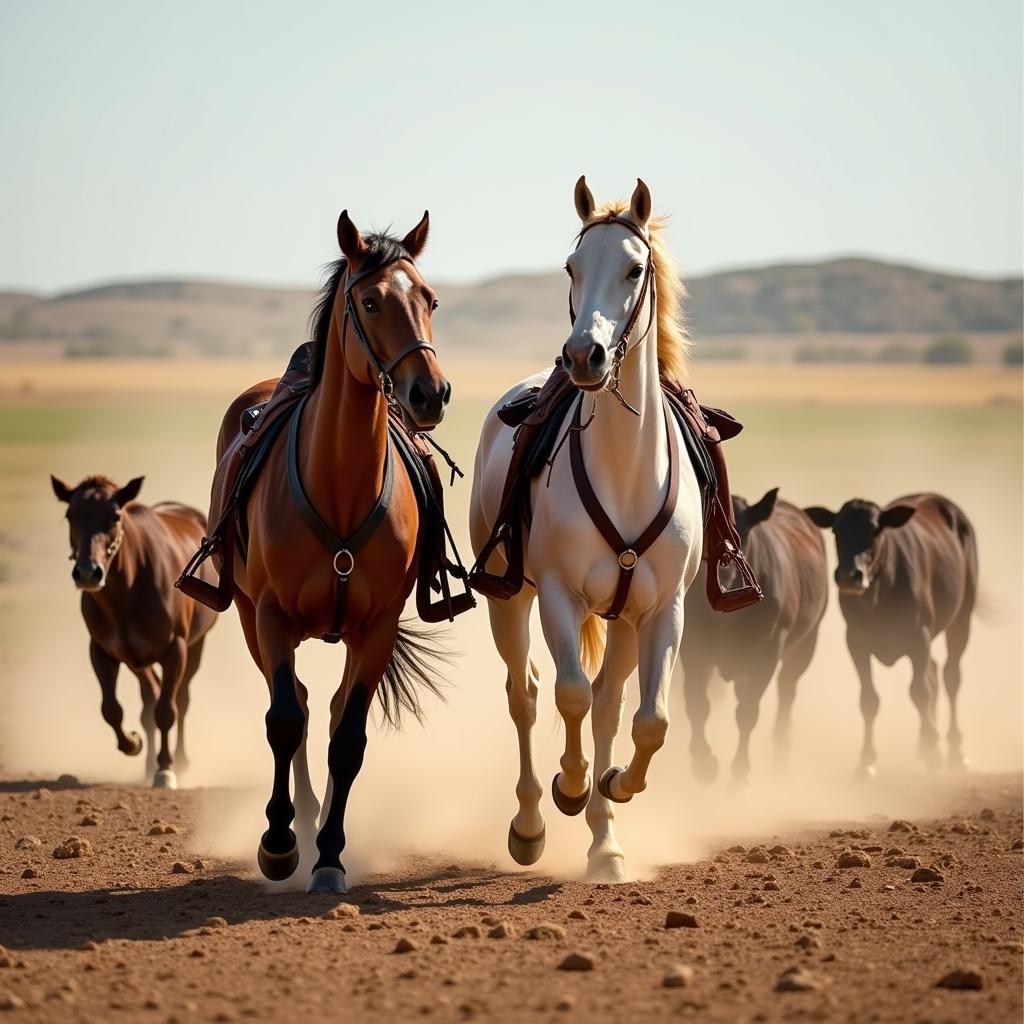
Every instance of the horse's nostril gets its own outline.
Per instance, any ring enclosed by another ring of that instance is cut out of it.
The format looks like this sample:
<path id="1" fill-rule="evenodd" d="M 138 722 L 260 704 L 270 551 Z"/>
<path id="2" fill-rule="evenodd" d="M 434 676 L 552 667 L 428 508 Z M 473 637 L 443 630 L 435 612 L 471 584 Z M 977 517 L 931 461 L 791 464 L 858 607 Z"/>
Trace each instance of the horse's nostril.
<path id="1" fill-rule="evenodd" d="M 415 381 L 411 386 L 409 394 L 409 400 L 411 405 L 415 408 L 422 408 L 426 403 L 426 396 L 419 382 Z"/>
<path id="2" fill-rule="evenodd" d="M 589 364 L 592 368 L 597 369 L 603 366 L 605 362 L 605 350 L 603 346 L 599 344 L 595 344 L 591 349 L 588 359 Z"/>
<path id="3" fill-rule="evenodd" d="M 566 343 L 563 347 L 561 355 L 562 364 L 564 369 L 568 370 L 571 368 L 572 362 L 568 349 L 568 344 Z"/>
<path id="4" fill-rule="evenodd" d="M 79 583 L 81 579 L 81 575 L 78 564 L 73 567 L 72 574 L 72 578 L 75 583 Z"/>
<path id="5" fill-rule="evenodd" d="M 449 404 L 451 398 L 452 390 L 450 382 L 446 381 L 442 398 L 442 403 L 445 405 Z"/>

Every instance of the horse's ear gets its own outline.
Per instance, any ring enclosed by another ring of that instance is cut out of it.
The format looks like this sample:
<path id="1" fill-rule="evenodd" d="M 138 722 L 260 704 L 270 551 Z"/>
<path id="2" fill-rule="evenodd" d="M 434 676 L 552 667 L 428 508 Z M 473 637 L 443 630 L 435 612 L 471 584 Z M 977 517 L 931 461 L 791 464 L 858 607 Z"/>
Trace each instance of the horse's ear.
<path id="1" fill-rule="evenodd" d="M 137 498 L 145 478 L 141 476 L 132 479 L 112 496 L 112 500 L 121 508 Z"/>
<path id="2" fill-rule="evenodd" d="M 836 518 L 836 513 L 822 507 L 810 507 L 804 508 L 804 512 L 812 521 L 817 526 L 822 529 L 828 529 L 833 526 Z"/>
<path id="3" fill-rule="evenodd" d="M 897 528 L 903 526 L 913 516 L 916 511 L 916 507 L 905 505 L 896 505 L 882 511 L 879 518 L 879 526 L 881 529 L 890 528 Z"/>
<path id="4" fill-rule="evenodd" d="M 652 202 L 649 188 L 639 177 L 630 202 L 630 217 L 638 227 L 645 227 L 651 215 L 652 209 Z"/>
<path id="5" fill-rule="evenodd" d="M 358 229 L 349 217 L 347 210 L 343 210 L 339 217 L 337 231 L 339 245 L 343 253 L 350 264 L 358 263 L 366 251 L 366 246 Z"/>
<path id="6" fill-rule="evenodd" d="M 429 231 L 429 211 L 425 211 L 421 220 L 405 237 L 402 242 L 403 246 L 414 260 L 418 258 L 425 247 Z"/>
<path id="7" fill-rule="evenodd" d="M 574 193 L 574 199 L 576 211 L 580 219 L 585 223 L 591 219 L 596 208 L 595 200 L 585 180 L 585 175 L 581 175 L 576 183 Z"/>
<path id="8" fill-rule="evenodd" d="M 65 503 L 70 503 L 74 488 L 69 488 L 67 484 L 55 476 L 51 474 L 51 484 L 54 492 L 58 500 Z"/>
<path id="9" fill-rule="evenodd" d="M 771 515 L 775 507 L 779 490 L 778 486 L 769 491 L 756 503 L 747 509 L 746 518 L 750 527 L 768 519 Z"/>

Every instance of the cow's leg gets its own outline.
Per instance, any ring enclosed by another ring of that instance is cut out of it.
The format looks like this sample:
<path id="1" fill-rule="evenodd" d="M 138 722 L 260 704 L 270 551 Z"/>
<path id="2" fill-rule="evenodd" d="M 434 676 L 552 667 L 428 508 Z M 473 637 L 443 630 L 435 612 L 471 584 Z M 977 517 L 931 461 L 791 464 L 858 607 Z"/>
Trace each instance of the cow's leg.
<path id="1" fill-rule="evenodd" d="M 532 588 L 524 588 L 519 594 L 507 601 L 488 600 L 488 607 L 491 629 L 496 648 L 507 669 L 506 690 L 509 713 L 517 733 L 520 766 L 516 790 L 518 809 L 510 824 L 507 843 L 511 857 L 520 865 L 531 865 L 538 861 L 543 852 L 545 840 L 545 824 L 539 807 L 543 789 L 534 766 L 532 742 L 532 732 L 535 724 L 539 674 L 529 655 L 529 616 L 534 597 Z"/>
<path id="2" fill-rule="evenodd" d="M 694 777 L 703 783 L 711 783 L 717 778 L 719 767 L 718 761 L 711 749 L 706 736 L 706 725 L 710 712 L 708 689 L 713 672 L 713 665 L 704 658 L 687 659 L 685 644 L 682 656 L 684 701 L 691 729 L 690 745 L 691 766 Z"/>
<path id="3" fill-rule="evenodd" d="M 792 710 L 795 699 L 797 684 L 810 665 L 817 643 L 817 628 L 795 645 L 784 652 L 777 680 L 777 690 L 778 700 L 776 718 L 773 732 L 774 750 L 774 762 L 777 770 L 785 771 L 788 767 L 790 754 Z"/>
<path id="4" fill-rule="evenodd" d="M 762 662 L 738 677 L 735 684 L 737 700 L 735 716 L 739 734 L 736 753 L 731 766 L 732 783 L 739 785 L 745 784 L 750 772 L 749 743 L 752 732 L 758 721 L 760 704 L 763 695 L 771 681 L 777 662 L 776 658 L 768 656 Z"/>
<path id="5" fill-rule="evenodd" d="M 153 666 L 148 666 L 144 668 L 133 670 L 139 682 L 142 703 L 141 722 L 145 736 L 146 752 L 143 778 L 147 784 L 151 781 L 156 771 L 156 739 L 155 708 L 160 688 L 160 681 Z"/>
<path id="6" fill-rule="evenodd" d="M 187 645 L 184 637 L 175 637 L 161 660 L 161 686 L 154 712 L 157 727 L 160 733 L 160 744 L 157 756 L 157 770 L 153 778 L 153 788 L 178 788 L 170 746 L 170 730 L 175 726 L 177 719 L 176 709 L 178 694 L 185 672 L 187 661 Z"/>
<path id="7" fill-rule="evenodd" d="M 556 775 L 553 784 L 553 798 L 564 807 L 583 809 L 590 795 L 592 782 L 588 772 L 589 765 L 582 749 L 582 724 L 592 705 L 591 683 L 582 667 L 580 648 L 580 631 L 584 616 L 578 601 L 570 595 L 560 579 L 538 580 L 541 621 L 546 641 L 556 665 L 555 703 L 565 725 L 565 743 L 560 772 Z"/>
<path id="8" fill-rule="evenodd" d="M 612 765 L 614 740 L 620 726 L 624 683 L 637 664 L 637 634 L 627 623 L 617 620 L 609 624 L 604 661 L 593 685 L 592 727 L 594 740 L 594 774 L 599 779 Z M 593 836 L 588 855 L 588 878 L 597 881 L 622 881 L 625 877 L 623 853 L 615 836 L 613 827 L 614 813 L 613 804 L 594 786 L 586 810 L 586 819 Z"/>
<path id="9" fill-rule="evenodd" d="M 942 765 L 938 745 L 938 731 L 936 723 L 936 708 L 938 689 L 938 670 L 936 662 L 931 655 L 929 639 L 922 631 L 918 646 L 911 656 L 913 674 L 910 689 L 910 696 L 919 713 L 920 725 L 918 752 L 930 770 L 936 770 Z"/>
<path id="10" fill-rule="evenodd" d="M 101 688 L 101 712 L 104 719 L 115 733 L 118 749 L 129 756 L 136 756 L 142 751 L 143 743 L 142 738 L 137 732 L 125 733 L 122 726 L 124 714 L 121 706 L 116 697 L 116 684 L 120 663 L 95 642 L 91 639 L 89 651 L 91 663 Z"/>
<path id="11" fill-rule="evenodd" d="M 864 643 L 852 637 L 847 631 L 847 643 L 860 683 L 860 708 L 863 720 L 864 732 L 859 764 L 856 773 L 859 778 L 870 778 L 874 776 L 877 759 L 874 738 L 875 722 L 878 714 L 880 701 L 872 679 L 871 657 L 869 651 Z"/>
<path id="12" fill-rule="evenodd" d="M 962 735 L 959 727 L 957 702 L 961 681 L 961 661 L 969 639 L 972 604 L 964 603 L 957 617 L 947 630 L 947 657 L 943 672 L 944 687 L 949 701 L 950 715 L 947 737 L 948 743 L 948 766 L 951 771 L 965 770 L 970 763 L 964 754 L 962 746 Z"/>
<path id="13" fill-rule="evenodd" d="M 680 644 L 683 627 L 683 610 L 681 593 L 677 600 L 653 616 L 650 622 L 640 633 L 638 639 L 641 700 L 632 724 L 633 755 L 626 769 L 611 768 L 601 777 L 600 785 L 604 795 L 619 802 L 625 802 L 646 789 L 649 766 L 656 752 L 663 746 L 669 726 L 668 706 L 672 672 Z"/>

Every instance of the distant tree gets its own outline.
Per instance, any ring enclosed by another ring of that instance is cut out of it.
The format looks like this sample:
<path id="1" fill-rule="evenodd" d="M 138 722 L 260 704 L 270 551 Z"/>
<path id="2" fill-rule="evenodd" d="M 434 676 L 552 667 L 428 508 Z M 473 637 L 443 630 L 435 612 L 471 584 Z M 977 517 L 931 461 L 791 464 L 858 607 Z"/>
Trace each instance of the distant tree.
<path id="1" fill-rule="evenodd" d="M 1004 348 L 1002 358 L 1003 364 L 1007 366 L 1019 366 L 1024 365 L 1024 341 L 1017 341 L 1009 344 Z"/>
<path id="2" fill-rule="evenodd" d="M 794 355 L 795 362 L 810 363 L 850 363 L 865 362 L 866 354 L 859 346 L 843 346 L 804 344 L 797 349 Z"/>
<path id="3" fill-rule="evenodd" d="M 968 340 L 961 336 L 942 336 L 937 338 L 925 349 L 923 357 L 925 363 L 935 365 L 963 365 L 972 363 L 975 357 L 973 348 Z"/>
<path id="4" fill-rule="evenodd" d="M 707 340 L 693 350 L 695 358 L 705 361 L 739 361 L 747 359 L 750 355 L 747 347 L 741 344 L 726 344 Z"/>
<path id="5" fill-rule="evenodd" d="M 918 358 L 918 353 L 912 345 L 899 342 L 891 342 L 881 347 L 875 354 L 875 361 L 882 363 L 899 364 L 916 362 Z"/>

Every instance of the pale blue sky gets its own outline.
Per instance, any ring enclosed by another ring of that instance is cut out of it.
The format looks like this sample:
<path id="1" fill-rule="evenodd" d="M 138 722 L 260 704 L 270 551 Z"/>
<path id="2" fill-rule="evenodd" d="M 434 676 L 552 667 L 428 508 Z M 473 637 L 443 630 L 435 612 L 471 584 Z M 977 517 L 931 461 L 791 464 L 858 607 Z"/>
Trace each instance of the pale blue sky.
<path id="1" fill-rule="evenodd" d="M 342 206 L 361 224 L 408 229 L 428 206 L 434 228 L 424 267 L 436 280 L 475 280 L 501 271 L 560 266 L 576 227 L 570 190 L 583 171 L 598 198 L 628 193 L 637 174 L 650 184 L 656 209 L 672 213 L 671 242 L 686 271 L 858 252 L 982 274 L 1019 272 L 1022 259 L 1022 24 L 1020 0 L 803 0 L 714 2 L 447 4 L 421 1 L 279 3 L 178 0 L 173 4 L 37 1 L 0 7 L 0 285 L 52 289 L 123 277 L 198 275 L 307 285 L 335 250 L 334 223 Z"/>

